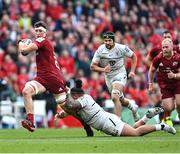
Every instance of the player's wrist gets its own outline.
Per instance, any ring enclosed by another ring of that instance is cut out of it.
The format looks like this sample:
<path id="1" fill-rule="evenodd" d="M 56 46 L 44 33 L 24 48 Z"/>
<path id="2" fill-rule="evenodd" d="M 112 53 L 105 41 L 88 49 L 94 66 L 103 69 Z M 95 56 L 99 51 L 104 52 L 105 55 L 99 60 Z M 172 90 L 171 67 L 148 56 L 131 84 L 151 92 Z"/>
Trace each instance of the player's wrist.
<path id="1" fill-rule="evenodd" d="M 174 77 L 175 80 L 177 78 L 177 74 L 175 72 Z"/>

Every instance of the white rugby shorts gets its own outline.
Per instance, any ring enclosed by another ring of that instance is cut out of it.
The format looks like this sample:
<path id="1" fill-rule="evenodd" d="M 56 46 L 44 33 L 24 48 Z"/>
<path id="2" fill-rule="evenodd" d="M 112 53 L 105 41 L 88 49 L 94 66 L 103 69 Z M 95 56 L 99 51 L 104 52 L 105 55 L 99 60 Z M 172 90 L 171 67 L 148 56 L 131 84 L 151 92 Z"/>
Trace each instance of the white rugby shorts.
<path id="1" fill-rule="evenodd" d="M 114 83 L 118 83 L 124 86 L 126 85 L 127 81 L 127 74 L 125 73 L 118 73 L 118 74 L 110 78 L 106 76 L 105 77 L 105 81 L 109 91 L 111 94 L 112 88 L 112 84 Z"/>

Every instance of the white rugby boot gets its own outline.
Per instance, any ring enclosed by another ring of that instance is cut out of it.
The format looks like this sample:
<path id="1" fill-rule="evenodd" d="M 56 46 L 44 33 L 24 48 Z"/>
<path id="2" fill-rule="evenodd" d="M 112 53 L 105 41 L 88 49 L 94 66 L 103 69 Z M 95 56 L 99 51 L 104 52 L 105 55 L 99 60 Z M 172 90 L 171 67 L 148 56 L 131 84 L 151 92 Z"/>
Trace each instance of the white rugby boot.
<path id="1" fill-rule="evenodd" d="M 164 112 L 163 108 L 159 107 L 154 107 L 156 108 L 152 108 L 148 109 L 147 113 L 146 114 L 147 118 L 149 118 L 149 119 L 155 116 L 156 115 L 160 114 L 160 113 Z"/>
<path id="2" fill-rule="evenodd" d="M 172 126 L 170 126 L 164 123 L 159 124 L 161 125 L 161 129 L 164 130 L 164 131 L 174 135 L 176 134 L 176 129 Z"/>

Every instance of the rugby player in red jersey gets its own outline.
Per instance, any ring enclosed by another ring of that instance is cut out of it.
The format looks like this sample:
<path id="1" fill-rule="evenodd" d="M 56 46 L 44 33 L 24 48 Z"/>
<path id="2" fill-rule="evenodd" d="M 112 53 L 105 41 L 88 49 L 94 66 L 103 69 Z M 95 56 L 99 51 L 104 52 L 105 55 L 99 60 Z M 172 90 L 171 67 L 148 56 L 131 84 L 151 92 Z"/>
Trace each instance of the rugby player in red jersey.
<path id="1" fill-rule="evenodd" d="M 47 28 L 46 24 L 42 21 L 38 21 L 40 22 L 36 22 L 34 26 L 36 40 L 27 44 L 23 43 L 23 40 L 19 42 L 19 52 L 23 54 L 24 55 L 26 55 L 31 52 L 36 51 L 36 59 L 37 71 L 37 75 L 33 80 L 26 83 L 24 88 L 22 92 L 24 99 L 25 109 L 27 114 L 27 118 L 26 119 L 22 121 L 22 126 L 32 132 L 35 130 L 34 123 L 33 107 L 32 102 L 32 96 L 47 91 L 51 92 L 54 96 L 57 103 L 57 104 L 61 105 L 65 103 L 66 99 L 67 90 L 63 75 L 62 74 L 55 55 L 53 46 L 50 40 L 46 37 L 47 33 Z"/>
<path id="2" fill-rule="evenodd" d="M 145 61 L 147 66 L 150 67 L 152 60 L 162 51 L 162 47 L 160 43 L 159 45 L 152 48 L 147 55 Z M 163 39 L 170 38 L 172 41 L 173 39 L 171 33 L 168 31 L 164 31 L 163 34 Z M 173 44 L 173 49 L 178 53 L 180 53 L 180 48 L 178 46 L 174 45 Z"/>
<path id="3" fill-rule="evenodd" d="M 145 62 L 148 67 L 150 67 L 151 64 L 154 58 L 161 52 L 162 52 L 162 45 L 160 44 L 152 48 L 148 54 L 147 55 L 145 59 Z M 158 116 L 160 116 L 160 121 L 164 121 L 168 123 L 167 124 L 173 125 L 172 121 L 171 120 L 169 115 L 171 114 L 169 113 L 162 113 Z M 173 40 L 173 38 L 170 32 L 166 30 L 166 31 L 163 32 L 163 39 L 169 38 L 169 39 Z M 158 98 L 162 97 L 157 95 L 159 94 L 156 94 L 157 97 L 159 101 L 155 102 L 154 102 L 156 107 L 161 106 L 161 100 Z M 180 53 L 180 48 L 178 46 L 174 45 L 173 46 L 173 50 L 177 52 L 178 53 Z"/>
<path id="4" fill-rule="evenodd" d="M 171 39 L 167 38 L 162 41 L 162 52 L 159 53 L 158 56 L 155 57 L 150 67 L 149 72 L 149 91 L 152 91 L 153 89 L 153 75 L 156 71 L 156 76 L 157 82 L 160 88 L 162 96 L 162 106 L 165 112 L 166 116 L 170 116 L 171 111 L 176 107 L 179 116 L 180 118 L 180 54 L 176 53 L 173 49 L 173 43 Z M 176 106 L 175 104 L 176 101 Z"/>

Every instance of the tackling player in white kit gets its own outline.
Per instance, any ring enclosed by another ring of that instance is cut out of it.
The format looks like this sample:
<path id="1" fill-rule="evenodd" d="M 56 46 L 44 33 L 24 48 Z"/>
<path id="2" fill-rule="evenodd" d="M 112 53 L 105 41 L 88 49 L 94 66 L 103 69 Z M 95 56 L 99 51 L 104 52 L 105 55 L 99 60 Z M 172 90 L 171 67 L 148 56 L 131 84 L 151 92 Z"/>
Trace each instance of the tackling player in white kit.
<path id="1" fill-rule="evenodd" d="M 138 116 L 137 111 L 138 106 L 131 103 L 131 102 L 124 98 L 123 91 L 125 85 L 127 81 L 127 74 L 124 63 L 124 58 L 127 57 L 132 59 L 131 71 L 130 72 L 128 76 L 130 78 L 134 78 L 135 74 L 135 70 L 137 61 L 137 58 L 134 52 L 127 46 L 122 44 L 116 43 L 115 42 L 115 37 L 113 32 L 106 32 L 103 36 L 104 42 L 96 51 L 92 60 L 91 66 L 91 70 L 99 72 L 104 72 L 105 74 L 105 81 L 109 91 L 111 93 L 111 97 L 115 105 L 114 112 L 116 115 L 120 116 L 121 112 L 121 104 L 128 107 L 133 112 L 134 120 L 136 121 L 138 120 Z"/>
<path id="2" fill-rule="evenodd" d="M 104 111 L 94 100 L 90 95 L 86 94 L 83 93 L 85 92 L 81 89 L 82 85 L 82 81 L 78 80 L 77 82 L 76 80 L 76 87 L 72 88 L 70 93 L 71 94 L 67 96 L 67 101 L 63 104 L 60 105 L 67 110 L 71 110 L 75 112 L 79 116 L 88 124 L 92 127 L 105 133 L 109 135 L 118 136 L 139 136 L 147 134 L 151 132 L 163 130 L 167 132 L 172 134 L 176 134 L 176 131 L 174 127 L 161 123 L 162 124 L 148 125 L 143 125 L 145 124 L 147 120 L 160 113 L 163 112 L 163 109 L 158 107 L 150 110 L 148 110 L 147 114 L 143 116 L 143 118 L 137 122 L 138 124 L 139 125 L 134 124 L 139 128 L 134 128 L 127 124 L 122 121 L 121 120 L 117 115 Z M 55 118 L 63 118 L 69 115 L 64 111 L 60 111 L 62 112 L 56 114 Z"/>

